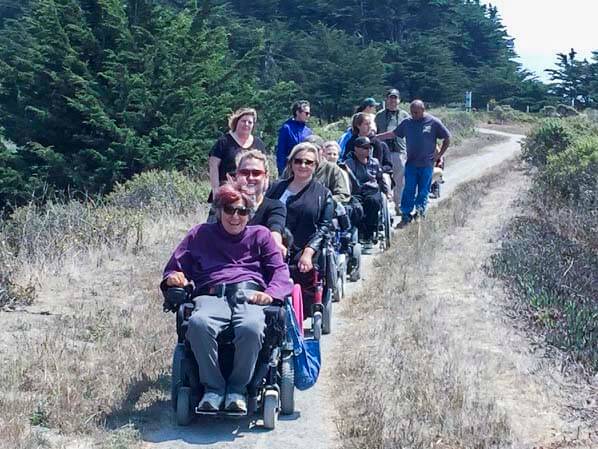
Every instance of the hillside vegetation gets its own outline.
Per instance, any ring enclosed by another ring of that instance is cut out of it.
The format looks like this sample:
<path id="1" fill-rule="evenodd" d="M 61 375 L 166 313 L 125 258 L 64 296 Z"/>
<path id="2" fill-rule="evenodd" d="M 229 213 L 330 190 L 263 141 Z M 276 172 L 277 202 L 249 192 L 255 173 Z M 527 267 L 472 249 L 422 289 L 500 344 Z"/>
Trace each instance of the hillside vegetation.
<path id="1" fill-rule="evenodd" d="M 55 193 L 81 197 L 109 192 L 115 184 L 131 178 L 134 174 L 151 169 L 204 171 L 208 151 L 218 134 L 225 131 L 227 114 L 241 106 L 255 106 L 259 111 L 258 131 L 272 150 L 278 127 L 288 115 L 291 102 L 302 97 L 311 100 L 313 113 L 327 122 L 352 114 L 354 105 L 368 95 L 380 99 L 388 85 L 400 88 L 406 101 L 417 96 L 431 103 L 461 102 L 464 90 L 474 90 L 476 106 L 484 106 L 488 99 L 525 104 L 543 104 L 545 91 L 513 62 L 513 47 L 495 8 L 464 0 L 422 1 L 309 1 L 205 1 L 5 0 L 0 8 L 0 135 L 15 143 L 17 148 L 0 147 L 0 208 L 27 203 L 33 197 Z"/>
<path id="2" fill-rule="evenodd" d="M 501 251 L 494 257 L 493 268 L 498 275 L 506 279 L 518 301 L 517 306 L 546 336 L 547 342 L 570 353 L 570 359 L 581 363 L 591 372 L 598 371 L 598 254 L 598 242 L 596 235 L 598 224 L 598 125 L 584 118 L 569 119 L 549 119 L 541 122 L 525 140 L 523 157 L 533 168 L 533 188 L 525 200 L 527 214 L 516 219 L 508 226 Z"/>

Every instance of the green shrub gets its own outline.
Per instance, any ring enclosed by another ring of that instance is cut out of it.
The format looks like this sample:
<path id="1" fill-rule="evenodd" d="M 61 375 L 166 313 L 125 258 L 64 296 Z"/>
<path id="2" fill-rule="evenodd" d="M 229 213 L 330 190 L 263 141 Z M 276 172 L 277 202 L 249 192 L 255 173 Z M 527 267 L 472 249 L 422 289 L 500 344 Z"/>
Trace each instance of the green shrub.
<path id="1" fill-rule="evenodd" d="M 514 109 L 509 105 L 501 105 L 493 108 L 489 113 L 489 117 L 491 122 L 499 123 L 500 124 L 518 122 L 523 122 L 525 123 L 534 122 L 536 119 L 530 114 Z"/>
<path id="2" fill-rule="evenodd" d="M 545 166 L 549 155 L 553 154 L 557 154 L 563 151 L 572 143 L 575 138 L 574 130 L 565 121 L 557 119 L 546 119 L 539 126 L 532 131 L 525 141 L 522 155 L 525 160 L 535 166 Z"/>
<path id="3" fill-rule="evenodd" d="M 598 134 L 577 138 L 564 152 L 549 155 L 545 169 L 539 176 L 539 180 L 546 188 L 551 190 L 564 199 L 568 199 L 581 203 L 587 207 L 595 203 L 598 192 L 597 184 L 598 180 Z"/>
<path id="4" fill-rule="evenodd" d="M 588 120 L 598 123 L 598 109 L 586 109 L 584 112 L 584 113 Z"/>
<path id="5" fill-rule="evenodd" d="M 112 205 L 123 208 L 140 210 L 150 208 L 156 208 L 173 210 L 177 212 L 183 212 L 196 209 L 199 204 L 206 202 L 210 190 L 209 183 L 195 181 L 178 171 L 149 171 L 136 175 L 130 180 L 122 184 L 117 184 L 113 192 L 107 196 L 107 202 Z"/>
<path id="6" fill-rule="evenodd" d="M 453 138 L 453 143 L 457 143 L 463 139 L 474 135 L 477 123 L 474 114 L 465 111 L 445 109 L 446 108 L 441 108 L 430 111 L 432 114 L 438 117 L 449 130 Z"/>
<path id="7" fill-rule="evenodd" d="M 548 105 L 543 107 L 542 107 L 539 112 L 541 116 L 554 118 L 559 116 L 559 114 L 558 114 L 555 106 Z"/>
<path id="8" fill-rule="evenodd" d="M 574 117 L 579 115 L 579 113 L 574 107 L 562 104 L 560 104 L 556 107 L 556 111 L 560 117 Z"/>
<path id="9" fill-rule="evenodd" d="M 598 284 L 595 277 L 598 272 L 598 244 L 595 238 L 595 231 L 598 226 L 598 126 L 584 117 L 545 120 L 531 132 L 524 145 L 523 157 L 538 169 L 533 181 L 531 193 L 525 201 L 526 215 L 510 223 L 500 250 L 493 260 L 494 272 L 507 281 L 515 294 L 521 309 L 542 328 L 548 341 L 558 347 L 568 351 L 594 371 L 598 371 Z"/>

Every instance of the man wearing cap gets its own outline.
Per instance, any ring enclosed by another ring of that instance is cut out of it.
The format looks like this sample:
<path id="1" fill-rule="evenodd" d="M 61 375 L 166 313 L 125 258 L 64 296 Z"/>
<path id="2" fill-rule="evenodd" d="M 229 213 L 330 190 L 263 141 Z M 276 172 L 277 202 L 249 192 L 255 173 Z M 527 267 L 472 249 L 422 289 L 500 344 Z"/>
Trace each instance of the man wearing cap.
<path id="1" fill-rule="evenodd" d="M 372 239 L 378 224 L 378 214 L 382 207 L 382 200 L 381 193 L 388 194 L 388 188 L 383 179 L 383 171 L 378 160 L 371 156 L 371 143 L 369 137 L 357 137 L 355 144 L 355 150 L 347 159 L 344 164 L 344 168 L 347 170 L 351 184 L 351 195 L 358 200 L 363 207 L 365 217 L 359 226 L 364 242 L 364 249 L 369 249 L 372 245 Z"/>
<path id="2" fill-rule="evenodd" d="M 368 97 L 363 100 L 356 110 L 356 113 L 362 112 L 371 114 L 375 114 L 377 108 L 380 104 L 372 97 Z M 342 159 L 345 152 L 347 143 L 351 138 L 353 134 L 351 125 L 349 126 L 339 139 L 338 143 L 341 149 L 339 156 Z"/>
<path id="3" fill-rule="evenodd" d="M 406 225 L 412 220 L 411 213 L 415 204 L 416 215 L 423 218 L 425 215 L 435 162 L 443 156 L 450 143 L 450 132 L 439 119 L 425 112 L 425 106 L 422 100 L 414 100 L 410 105 L 411 117 L 402 121 L 394 131 L 388 131 L 377 136 L 382 139 L 388 139 L 394 136 L 406 138 L 407 160 L 405 167 L 405 184 L 401 200 L 401 227 Z M 443 140 L 440 150 L 436 151 L 437 139 Z"/>
<path id="4" fill-rule="evenodd" d="M 405 139 L 394 136 L 384 141 L 389 146 L 393 172 L 394 187 L 393 192 L 393 199 L 397 216 L 400 212 L 400 205 L 404 182 L 404 176 L 406 153 Z M 379 133 L 384 133 L 388 131 L 393 131 L 404 120 L 410 116 L 398 107 L 400 100 L 400 94 L 398 90 L 393 88 L 387 91 L 385 108 L 376 114 L 375 120 L 377 129 Z"/>

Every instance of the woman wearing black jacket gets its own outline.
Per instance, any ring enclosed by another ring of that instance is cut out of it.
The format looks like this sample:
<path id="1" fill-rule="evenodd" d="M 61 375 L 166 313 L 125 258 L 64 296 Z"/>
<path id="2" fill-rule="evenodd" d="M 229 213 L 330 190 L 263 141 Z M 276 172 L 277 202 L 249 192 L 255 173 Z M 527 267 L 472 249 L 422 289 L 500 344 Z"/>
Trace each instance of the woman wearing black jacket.
<path id="1" fill-rule="evenodd" d="M 314 145 L 309 143 L 301 143 L 294 147 L 288 159 L 287 168 L 291 174 L 289 178 L 277 181 L 266 194 L 267 197 L 277 199 L 283 202 L 287 207 L 286 225 L 293 237 L 293 247 L 289 248 L 292 259 L 291 264 L 297 263 L 297 267 L 300 273 L 310 272 L 313 268 L 313 256 L 320 249 L 323 239 L 332 233 L 332 221 L 334 206 L 330 191 L 312 178 L 319 163 L 318 151 Z"/>
<path id="2" fill-rule="evenodd" d="M 267 193 L 267 197 L 277 199 L 283 202 L 287 207 L 286 227 L 292 235 L 293 241 L 289 248 L 291 272 L 294 280 L 302 286 L 303 298 L 303 310 L 304 316 L 312 316 L 312 305 L 315 293 L 313 281 L 314 257 L 321 248 L 324 240 L 331 235 L 334 205 L 331 193 L 328 188 L 313 179 L 314 173 L 319 163 L 319 156 L 317 148 L 311 143 L 304 142 L 295 146 L 289 155 L 286 172 L 292 175 L 288 178 L 277 181 Z"/>

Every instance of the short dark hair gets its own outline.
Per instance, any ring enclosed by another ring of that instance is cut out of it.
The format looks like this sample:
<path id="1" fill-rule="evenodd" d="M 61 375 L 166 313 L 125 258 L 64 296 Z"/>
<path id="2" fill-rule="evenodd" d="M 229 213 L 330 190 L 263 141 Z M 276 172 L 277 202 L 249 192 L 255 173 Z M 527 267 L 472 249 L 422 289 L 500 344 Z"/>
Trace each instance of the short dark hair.
<path id="1" fill-rule="evenodd" d="M 305 107 L 310 107 L 310 103 L 306 100 L 301 100 L 294 102 L 291 109 L 292 109 L 292 113 L 293 117 L 297 117 L 297 112 L 299 112 L 303 111 Z"/>

